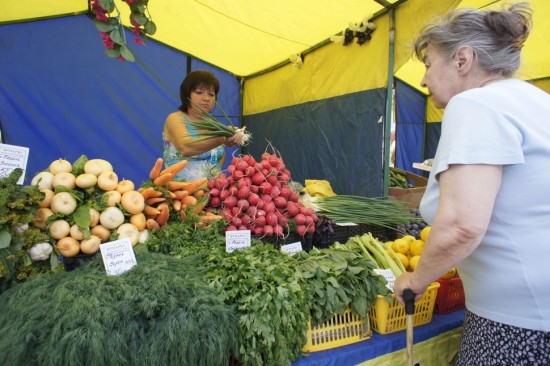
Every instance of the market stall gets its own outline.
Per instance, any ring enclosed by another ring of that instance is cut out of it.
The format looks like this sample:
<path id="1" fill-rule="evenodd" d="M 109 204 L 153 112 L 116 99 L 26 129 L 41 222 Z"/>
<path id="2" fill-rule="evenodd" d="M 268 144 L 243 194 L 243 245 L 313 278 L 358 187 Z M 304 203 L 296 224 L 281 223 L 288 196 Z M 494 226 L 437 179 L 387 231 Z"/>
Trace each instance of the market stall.
<path id="1" fill-rule="evenodd" d="M 340 347 L 357 343 L 375 344 L 379 333 L 382 348 L 389 354 L 400 349 L 388 335 L 403 332 L 405 314 L 391 292 L 391 278 L 415 268 L 430 228 L 415 231 L 412 225 L 421 222 L 401 201 L 332 194 L 327 197 L 313 197 L 307 192 L 328 192 L 295 183 L 281 156 L 274 150 L 257 161 L 249 154 L 234 158 L 228 169 L 211 179 L 179 180 L 171 178 L 186 167 L 186 161 L 164 168 L 160 157 L 151 166 L 148 180 L 139 186 L 126 179 L 120 179 L 110 161 L 82 156 L 73 162 L 58 158 L 34 176 L 29 186 L 16 185 L 23 170 L 17 167 L 1 184 L 3 204 L 1 233 L 2 245 L 2 281 L 0 329 L 6 336 L 0 342 L 0 350 L 12 365 L 24 365 L 30 357 L 40 359 L 42 365 L 53 365 L 64 359 L 79 363 L 82 357 L 93 357 L 95 364 L 104 364 L 115 355 L 123 362 L 171 362 L 212 365 L 233 361 L 243 365 L 282 364 L 313 361 L 318 353 L 329 349 L 336 358 L 375 357 L 383 353 L 353 355 Z M 414 326 L 431 325 L 434 312 L 438 310 L 438 295 L 445 282 L 434 282 L 415 306 Z M 458 319 L 451 316 L 417 339 L 435 339 L 440 333 L 459 326 Z M 157 339 L 170 349 L 159 354 Z M 201 339 L 201 348 L 193 344 L 193 339 Z M 319 239 L 329 232 L 328 243 Z M 206 349 L 219 349 L 212 355 Z M 94 341 L 86 342 L 92 332 Z M 299 358 L 309 352 L 311 357 Z"/>

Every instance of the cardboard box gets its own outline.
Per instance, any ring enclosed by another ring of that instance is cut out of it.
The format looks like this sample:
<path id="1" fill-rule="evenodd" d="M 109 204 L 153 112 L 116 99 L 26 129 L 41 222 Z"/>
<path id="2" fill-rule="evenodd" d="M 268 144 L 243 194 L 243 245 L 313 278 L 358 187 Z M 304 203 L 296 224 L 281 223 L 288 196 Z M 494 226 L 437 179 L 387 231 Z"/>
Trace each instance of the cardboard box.
<path id="1" fill-rule="evenodd" d="M 388 195 L 389 199 L 400 201 L 405 203 L 405 207 L 408 209 L 414 209 L 418 207 L 423 196 L 425 191 L 428 179 L 419 175 L 406 171 L 399 169 L 391 168 L 403 173 L 412 184 L 414 184 L 415 188 L 407 188 L 409 189 L 394 187 L 388 187 Z"/>

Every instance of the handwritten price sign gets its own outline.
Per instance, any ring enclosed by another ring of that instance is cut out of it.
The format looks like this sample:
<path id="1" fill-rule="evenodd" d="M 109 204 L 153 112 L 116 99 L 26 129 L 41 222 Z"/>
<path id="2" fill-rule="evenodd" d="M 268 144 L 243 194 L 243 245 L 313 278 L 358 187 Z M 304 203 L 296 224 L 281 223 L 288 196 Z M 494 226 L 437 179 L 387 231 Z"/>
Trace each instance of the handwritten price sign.
<path id="1" fill-rule="evenodd" d="M 107 275 L 118 275 L 123 273 L 130 269 L 137 264 L 134 251 L 131 242 L 129 238 L 123 238 L 123 239 L 101 244 L 100 249 Z"/>
<path id="2" fill-rule="evenodd" d="M 26 147 L 17 146 L 5 144 L 0 144 L 0 178 L 4 178 L 10 175 L 14 169 L 21 168 L 25 173 L 29 153 L 29 149 Z M 25 175 L 24 173 L 19 179 L 17 183 L 19 184 L 23 184 Z"/>

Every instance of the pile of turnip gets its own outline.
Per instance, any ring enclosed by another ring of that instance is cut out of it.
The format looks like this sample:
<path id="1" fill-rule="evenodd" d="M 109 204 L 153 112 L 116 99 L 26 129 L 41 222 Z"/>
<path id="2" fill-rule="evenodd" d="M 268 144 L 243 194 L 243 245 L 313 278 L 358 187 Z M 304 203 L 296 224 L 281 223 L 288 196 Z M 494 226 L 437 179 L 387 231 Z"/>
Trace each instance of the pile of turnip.
<path id="1" fill-rule="evenodd" d="M 40 203 L 33 225 L 47 232 L 57 253 L 65 257 L 74 257 L 81 253 L 91 255 L 97 252 L 101 243 L 128 237 L 134 246 L 147 240 L 146 218 L 143 212 L 145 207 L 144 197 L 137 191 L 134 182 L 119 178 L 108 161 L 103 159 L 88 159 L 84 155 L 73 164 L 63 158 L 52 162 L 47 169 L 35 175 L 30 185 L 37 185 L 46 198 Z"/>
<path id="2" fill-rule="evenodd" d="M 213 179 L 208 182 L 209 194 L 209 206 L 218 209 L 228 224 L 226 230 L 250 230 L 252 235 L 261 236 L 275 236 L 283 238 L 294 232 L 300 236 L 314 233 L 317 217 L 315 213 L 311 208 L 307 208 L 299 201 L 299 194 L 288 184 L 291 180 L 291 175 L 280 155 L 275 150 L 273 153 L 263 152 L 260 162 L 250 155 L 244 155 L 233 158 L 225 173 L 221 173 Z"/>

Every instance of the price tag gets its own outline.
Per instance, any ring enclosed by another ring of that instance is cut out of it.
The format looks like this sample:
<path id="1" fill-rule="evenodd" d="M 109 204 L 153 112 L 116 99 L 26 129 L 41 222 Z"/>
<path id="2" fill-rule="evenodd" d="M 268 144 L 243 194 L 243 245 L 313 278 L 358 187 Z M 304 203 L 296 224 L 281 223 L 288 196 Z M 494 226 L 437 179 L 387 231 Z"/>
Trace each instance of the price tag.
<path id="1" fill-rule="evenodd" d="M 105 243 L 100 245 L 100 250 L 107 275 L 118 275 L 123 273 L 130 269 L 137 264 L 134 251 L 131 242 L 129 238 L 124 238 L 122 239 Z"/>
<path id="2" fill-rule="evenodd" d="M 281 246 L 281 251 L 290 255 L 294 255 L 294 254 L 299 252 L 302 251 L 302 247 L 301 242 L 294 242 L 296 243 L 292 243 L 284 245 Z"/>
<path id="3" fill-rule="evenodd" d="M 230 253 L 236 250 L 246 248 L 251 246 L 251 230 L 234 230 L 225 232 L 226 238 L 226 252 Z"/>
<path id="4" fill-rule="evenodd" d="M 29 148 L 25 147 L 18 146 L 5 144 L 0 144 L 0 178 L 4 178 L 9 176 L 14 169 L 19 168 L 23 169 L 23 173 L 16 183 L 22 185 L 24 181 L 26 168 L 29 152 Z"/>
<path id="5" fill-rule="evenodd" d="M 387 282 L 386 287 L 392 291 L 393 293 L 393 286 L 396 279 L 395 275 L 391 269 L 374 269 L 373 271 L 377 274 L 383 276 L 386 280 Z"/>

